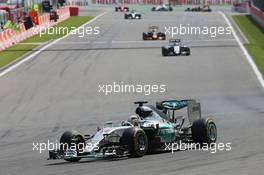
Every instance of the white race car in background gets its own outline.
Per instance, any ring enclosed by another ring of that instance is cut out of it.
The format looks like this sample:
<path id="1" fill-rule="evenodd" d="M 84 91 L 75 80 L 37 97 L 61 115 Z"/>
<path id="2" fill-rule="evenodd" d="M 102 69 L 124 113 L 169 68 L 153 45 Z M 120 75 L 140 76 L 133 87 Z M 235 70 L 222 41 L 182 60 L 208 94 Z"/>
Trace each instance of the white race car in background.
<path id="1" fill-rule="evenodd" d="M 173 8 L 169 5 L 162 4 L 164 5 L 155 6 L 157 7 L 152 7 L 152 11 L 173 11 Z"/>
<path id="2" fill-rule="evenodd" d="M 140 13 L 135 11 L 136 10 L 133 10 L 129 13 L 125 13 L 124 18 L 127 19 L 141 19 L 141 14 Z"/>

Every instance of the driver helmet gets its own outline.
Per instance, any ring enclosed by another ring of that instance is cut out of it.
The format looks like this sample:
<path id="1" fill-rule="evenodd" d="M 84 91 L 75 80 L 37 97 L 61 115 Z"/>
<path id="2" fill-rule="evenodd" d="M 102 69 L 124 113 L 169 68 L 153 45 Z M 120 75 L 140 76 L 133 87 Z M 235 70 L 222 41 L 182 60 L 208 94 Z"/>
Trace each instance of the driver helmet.
<path id="1" fill-rule="evenodd" d="M 153 112 L 151 108 L 147 106 L 141 106 L 137 108 L 135 112 L 135 113 L 141 117 L 142 118 L 144 118 L 150 116 L 152 113 Z"/>
<path id="2" fill-rule="evenodd" d="M 138 126 L 139 124 L 140 117 L 137 115 L 132 115 L 128 118 L 128 122 L 129 122 L 135 126 Z"/>

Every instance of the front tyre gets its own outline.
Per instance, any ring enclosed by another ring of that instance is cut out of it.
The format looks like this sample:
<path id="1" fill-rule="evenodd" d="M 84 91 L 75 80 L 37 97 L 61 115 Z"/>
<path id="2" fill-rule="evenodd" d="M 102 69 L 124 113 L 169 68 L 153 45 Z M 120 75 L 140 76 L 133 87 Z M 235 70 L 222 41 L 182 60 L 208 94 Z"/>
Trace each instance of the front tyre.
<path id="1" fill-rule="evenodd" d="M 217 139 L 217 130 L 216 125 L 212 118 L 201 118 L 194 121 L 191 128 L 193 141 L 197 143 L 204 144 L 204 143 L 208 144 L 215 143 Z"/>
<path id="2" fill-rule="evenodd" d="M 60 139 L 60 151 L 64 154 L 65 151 L 71 147 L 76 146 L 73 148 L 76 148 L 77 154 L 78 155 L 80 154 L 80 150 L 81 151 L 84 149 L 85 139 L 83 135 L 77 131 L 67 131 L 63 133 Z M 65 160 L 71 162 L 77 162 L 82 159 L 78 157 L 74 158 L 67 158 L 63 160 Z"/>
<path id="3" fill-rule="evenodd" d="M 139 128 L 129 128 L 124 131 L 124 132 L 121 139 L 121 143 L 128 146 L 129 154 L 130 154 L 129 157 L 141 157 L 145 155 L 147 153 L 148 149 L 148 141 L 147 136 L 143 130 Z"/>

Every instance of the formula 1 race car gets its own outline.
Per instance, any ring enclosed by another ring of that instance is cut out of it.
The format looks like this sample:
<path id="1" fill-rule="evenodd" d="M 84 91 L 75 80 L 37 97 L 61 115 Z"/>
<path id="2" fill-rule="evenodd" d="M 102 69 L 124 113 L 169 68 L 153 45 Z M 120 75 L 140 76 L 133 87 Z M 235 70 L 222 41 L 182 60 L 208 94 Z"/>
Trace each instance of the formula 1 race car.
<path id="1" fill-rule="evenodd" d="M 125 19 L 141 19 L 141 14 L 133 10 L 129 13 L 125 13 L 124 16 Z"/>
<path id="2" fill-rule="evenodd" d="M 143 40 L 166 40 L 166 36 L 165 33 L 159 32 L 159 28 L 156 26 L 151 26 L 150 25 L 149 30 L 148 32 L 143 32 L 142 36 Z"/>
<path id="3" fill-rule="evenodd" d="M 156 102 L 156 107 L 144 104 L 148 102 L 143 101 L 135 102 L 138 106 L 135 112 L 136 114 L 131 116 L 127 121 L 119 122 L 106 122 L 103 127 L 98 127 L 97 132 L 92 135 L 84 135 L 76 131 L 67 131 L 63 133 L 60 139 L 59 149 L 49 151 L 49 159 L 63 159 L 70 162 L 76 162 L 83 158 L 104 158 L 111 157 L 111 158 L 128 156 L 129 157 L 143 157 L 147 152 L 150 153 L 157 151 L 168 150 L 166 149 L 169 143 L 175 143 L 179 142 L 186 143 L 195 143 L 195 145 L 204 145 L 211 146 L 216 142 L 217 136 L 217 130 L 215 122 L 212 118 L 201 118 L 201 114 L 200 103 L 198 103 L 194 100 L 165 100 L 167 101 Z M 186 117 L 182 116 L 176 116 L 176 110 L 180 115 L 184 109 L 188 108 Z"/>
<path id="4" fill-rule="evenodd" d="M 209 5 L 205 5 L 201 7 L 200 6 L 192 8 L 188 8 L 184 11 L 198 12 L 211 12 L 212 10 Z"/>
<path id="5" fill-rule="evenodd" d="M 152 7 L 152 9 L 150 10 L 155 11 L 173 11 L 173 8 L 171 6 L 163 4 L 164 5 L 155 6 L 157 7 Z"/>
<path id="6" fill-rule="evenodd" d="M 129 11 L 129 7 L 125 7 L 124 5 L 119 5 L 121 6 L 115 7 L 115 11 L 118 12 L 128 12 Z"/>
<path id="7" fill-rule="evenodd" d="M 189 47 L 183 46 L 181 44 L 181 40 L 179 39 L 172 39 L 169 41 L 169 45 L 165 46 L 162 47 L 162 56 L 179 56 L 184 55 L 189 56 L 191 54 L 190 49 Z"/>

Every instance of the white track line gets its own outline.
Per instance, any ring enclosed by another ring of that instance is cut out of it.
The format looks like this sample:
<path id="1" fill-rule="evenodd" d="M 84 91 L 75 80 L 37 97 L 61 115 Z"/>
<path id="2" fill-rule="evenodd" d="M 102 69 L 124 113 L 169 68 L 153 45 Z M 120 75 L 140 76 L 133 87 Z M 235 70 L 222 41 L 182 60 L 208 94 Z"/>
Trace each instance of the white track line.
<path id="1" fill-rule="evenodd" d="M 261 73 L 260 72 L 257 67 L 251 56 L 250 56 L 248 52 L 242 43 L 239 39 L 236 33 L 229 20 L 223 12 L 219 11 L 220 14 L 222 15 L 226 22 L 230 27 L 232 31 L 234 37 L 238 43 L 238 44 L 240 47 L 246 58 L 249 63 L 254 71 L 255 75 L 256 73 L 257 78 L 259 81 L 262 87 L 264 88 L 264 80 Z"/>
<path id="2" fill-rule="evenodd" d="M 1 77 L 8 73 L 19 66 L 28 61 L 32 59 L 37 55 L 46 49 L 63 39 L 69 36 L 71 33 L 68 34 L 62 37 L 51 42 L 38 50 L 34 52 L 30 55 L 25 58 L 24 58 L 16 63 L 3 70 L 4 71 L 0 72 L 0 77 Z M 95 17 L 91 20 L 79 27 L 74 30 L 78 30 L 78 29 L 83 27 L 84 26 L 96 20 L 107 13 L 108 12 L 105 12 Z"/>
<path id="3" fill-rule="evenodd" d="M 129 43 L 156 43 L 161 42 L 159 43 L 169 42 L 165 40 L 151 41 L 151 40 L 149 41 L 112 41 L 112 43 L 117 43 L 118 45 L 118 43 L 122 44 Z M 186 42 L 209 42 L 222 41 L 226 42 L 227 41 L 236 41 L 233 39 L 208 39 L 194 40 L 190 40 L 187 39 L 183 41 Z"/>
<path id="4" fill-rule="evenodd" d="M 148 40 L 150 41 L 133 40 L 123 40 L 125 41 L 119 40 L 114 40 L 110 41 L 85 41 L 67 42 L 61 42 L 57 44 L 60 45 L 69 45 L 76 44 L 74 45 L 80 44 L 78 45 L 87 44 L 110 44 L 108 43 L 116 44 L 120 44 L 141 43 L 149 44 L 162 43 L 166 43 L 169 41 L 165 40 L 160 40 L 156 41 Z M 186 42 L 220 42 L 233 41 L 237 41 L 234 39 L 204 39 L 202 40 L 183 40 Z M 18 43 L 21 45 L 32 45 L 37 44 L 35 43 Z M 37 43 L 39 44 L 45 44 L 43 43 Z"/>
<path id="5" fill-rule="evenodd" d="M 236 27 L 238 31 L 243 38 L 247 44 L 249 44 L 249 40 L 247 38 L 238 26 L 236 22 L 231 18 L 232 22 Z"/>

